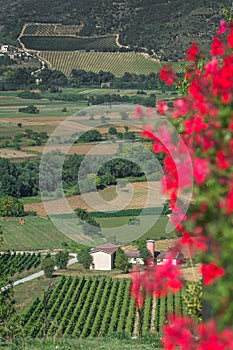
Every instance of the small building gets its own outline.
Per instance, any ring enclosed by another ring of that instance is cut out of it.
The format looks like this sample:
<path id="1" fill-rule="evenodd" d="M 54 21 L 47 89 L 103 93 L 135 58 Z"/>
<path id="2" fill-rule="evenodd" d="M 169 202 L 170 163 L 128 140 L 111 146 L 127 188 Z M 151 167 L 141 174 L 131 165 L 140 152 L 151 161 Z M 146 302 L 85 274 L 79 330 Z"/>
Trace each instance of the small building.
<path id="1" fill-rule="evenodd" d="M 111 82 L 102 82 L 101 84 L 101 88 L 110 88 L 111 86 Z"/>
<path id="2" fill-rule="evenodd" d="M 170 260 L 172 263 L 172 265 L 178 265 L 183 264 L 184 260 L 184 256 L 181 252 L 177 251 L 176 251 L 170 250 L 172 251 L 162 252 L 157 256 L 157 265 L 163 265 L 169 262 Z"/>
<path id="3" fill-rule="evenodd" d="M 3 53 L 7 53 L 9 49 L 9 45 L 2 44 L 1 47 L 1 52 Z"/>
<path id="4" fill-rule="evenodd" d="M 104 270 L 109 271 L 107 270 L 112 270 L 114 266 L 114 262 L 115 254 L 118 248 L 118 246 L 110 243 L 106 243 L 106 244 L 95 247 L 90 250 L 90 256 L 91 254 L 93 260 L 91 265 L 90 268 L 92 270 Z"/>
<path id="5" fill-rule="evenodd" d="M 140 256 L 140 252 L 139 250 L 129 249 L 125 249 L 123 250 L 126 255 L 127 255 L 129 259 L 129 263 L 134 264 L 138 264 L 143 265 L 144 263 L 143 259 Z"/>

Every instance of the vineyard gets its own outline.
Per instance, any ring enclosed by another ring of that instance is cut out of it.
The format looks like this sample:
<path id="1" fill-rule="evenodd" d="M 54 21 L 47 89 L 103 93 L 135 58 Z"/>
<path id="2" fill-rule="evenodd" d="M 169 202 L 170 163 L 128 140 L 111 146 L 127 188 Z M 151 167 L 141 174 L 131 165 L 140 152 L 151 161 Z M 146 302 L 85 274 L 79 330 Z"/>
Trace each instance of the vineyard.
<path id="1" fill-rule="evenodd" d="M 134 335 L 138 334 L 139 323 L 135 305 L 135 300 L 129 296 L 130 280 L 124 279 L 120 280 L 107 277 L 66 277 L 62 276 L 50 293 L 45 311 L 43 298 L 36 298 L 22 316 L 22 323 L 29 336 L 42 338 L 45 327 L 44 322 L 46 314 L 46 334 L 50 336 L 55 336 L 59 337 L 64 336 L 90 337 L 105 336 L 108 334 L 117 332 L 123 334 Z M 167 314 L 177 312 L 182 314 L 182 295 L 179 293 L 175 295 L 170 294 L 168 297 L 155 299 L 151 297 L 146 298 L 146 300 L 143 311 L 143 333 L 145 334 L 151 331 L 155 332 L 159 332 L 166 321 Z"/>
<path id="2" fill-rule="evenodd" d="M 63 36 L 30 36 L 21 36 L 20 40 L 25 46 L 28 49 L 39 51 L 43 50 L 54 51 L 72 51 L 83 50 L 87 51 L 91 50 L 106 51 L 110 51 L 114 49 L 118 49 L 116 42 L 116 35 L 110 35 L 98 37 L 85 37 Z"/>
<path id="3" fill-rule="evenodd" d="M 35 268 L 39 266 L 41 262 L 41 257 L 40 253 L 36 254 L 26 253 L 25 252 L 22 254 L 14 252 L 15 253 L 5 253 L 0 255 L 0 264 L 1 268 L 0 273 L 0 277 L 2 276 L 6 273 L 12 275 L 12 276 L 16 273 L 20 273 L 26 270 L 31 270 L 29 269 Z"/>
<path id="4" fill-rule="evenodd" d="M 70 36 L 74 36 L 78 35 L 80 31 L 83 27 L 83 25 L 65 25 L 58 23 L 53 23 L 55 24 L 49 23 L 26 23 L 23 28 L 21 34 L 23 36 Z"/>
<path id="5" fill-rule="evenodd" d="M 125 53 L 121 52 L 96 52 L 52 51 L 39 51 L 39 57 L 50 63 L 52 67 L 63 72 L 65 74 L 69 76 L 71 73 L 72 69 L 79 69 L 87 71 L 92 71 L 97 73 L 102 70 L 103 71 L 110 72 L 117 76 L 123 76 L 125 72 L 148 75 L 152 72 L 158 73 L 161 69 L 163 62 L 160 62 L 150 59 L 139 53 L 129 52 Z M 184 72 L 185 62 L 174 62 L 172 64 L 177 72 Z"/>

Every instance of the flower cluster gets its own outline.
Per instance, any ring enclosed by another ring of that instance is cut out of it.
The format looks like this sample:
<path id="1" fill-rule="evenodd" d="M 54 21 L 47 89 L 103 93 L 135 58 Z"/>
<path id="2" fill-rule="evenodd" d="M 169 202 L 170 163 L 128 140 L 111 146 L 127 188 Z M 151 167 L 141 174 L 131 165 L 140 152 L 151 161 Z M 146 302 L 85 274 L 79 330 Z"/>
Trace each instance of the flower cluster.
<path id="1" fill-rule="evenodd" d="M 179 268 L 172 264 L 172 260 L 168 256 L 168 260 L 164 265 L 159 265 L 149 264 L 148 268 L 144 270 L 140 271 L 137 267 L 132 271 L 131 275 L 132 279 L 131 288 L 131 295 L 136 299 L 136 305 L 139 309 L 143 307 L 145 296 L 150 295 L 156 297 L 161 297 L 166 296 L 169 292 L 176 293 L 182 288 L 183 284 L 182 278 L 182 274 Z"/>
<path id="2" fill-rule="evenodd" d="M 164 349 L 169 350 L 174 350 L 178 349 L 183 350 L 225 350 L 229 350 L 233 348 L 233 331 L 228 328 L 221 332 L 218 332 L 216 325 L 213 321 L 206 323 L 202 323 L 198 325 L 196 323 L 192 318 L 176 316 L 172 315 L 174 316 L 170 316 L 169 324 L 164 327 L 164 335 L 162 341 Z"/>
<path id="3" fill-rule="evenodd" d="M 196 42 L 187 50 L 186 57 L 190 62 L 185 78 L 187 85 L 186 94 L 175 101 L 172 110 L 165 102 L 159 102 L 157 106 L 158 118 L 154 124 L 152 118 L 146 121 L 145 130 L 142 134 L 154 141 L 153 151 L 164 154 L 164 177 L 162 181 L 163 188 L 169 200 L 172 211 L 171 221 L 181 237 L 179 244 L 187 246 L 191 255 L 198 250 L 206 252 L 200 270 L 205 286 L 214 285 L 215 291 L 212 297 L 216 319 L 222 327 L 230 324 L 231 320 L 233 289 L 229 284 L 229 278 L 227 274 L 233 270 L 232 252 L 231 248 L 233 244 L 232 229 L 233 225 L 233 23 L 221 21 L 220 27 L 213 39 L 210 52 L 211 58 L 209 62 L 201 65 L 199 61 L 201 53 Z M 233 349 L 233 333 L 227 328 L 218 334 L 215 322 L 205 323 L 196 326 L 191 319 L 173 317 L 170 324 L 165 326 L 163 344 L 165 349 L 219 349 Z M 169 263 L 165 267 L 153 266 L 142 272 L 137 271 L 139 278 L 137 284 L 134 278 L 132 290 L 137 291 L 133 294 L 137 301 L 137 305 L 144 305 L 139 299 L 148 294 L 153 295 L 166 295 L 168 290 L 177 291 L 182 285 L 182 279 L 178 268 Z M 167 85 L 178 83 L 178 76 L 168 65 L 161 70 L 160 78 L 165 81 Z M 181 136 L 177 138 L 177 132 L 164 121 L 168 111 L 171 124 L 178 125 Z M 188 211 L 184 200 L 193 186 L 193 194 Z"/>

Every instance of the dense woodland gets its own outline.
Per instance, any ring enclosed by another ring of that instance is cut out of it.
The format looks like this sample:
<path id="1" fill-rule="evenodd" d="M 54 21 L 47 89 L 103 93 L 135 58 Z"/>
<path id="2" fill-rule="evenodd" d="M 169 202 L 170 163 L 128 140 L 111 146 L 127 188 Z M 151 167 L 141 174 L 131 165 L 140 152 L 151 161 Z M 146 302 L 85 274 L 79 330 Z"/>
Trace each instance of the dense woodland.
<path id="1" fill-rule="evenodd" d="M 118 178 L 133 177 L 141 177 L 144 173 L 130 158 L 135 157 L 135 152 L 141 151 L 139 161 L 144 161 L 144 168 L 148 174 L 156 173 L 156 177 L 161 176 L 155 156 L 140 146 L 131 149 L 126 145 L 122 149 L 122 154 L 128 154 L 128 159 L 121 159 L 121 151 L 118 158 L 107 161 L 108 156 L 89 156 L 80 171 L 80 166 L 85 156 L 75 154 L 67 156 L 64 161 L 62 177 L 60 179 L 60 169 L 62 168 L 63 156 L 60 152 L 56 151 L 51 152 L 42 158 L 42 170 L 40 173 L 40 185 L 44 195 L 49 194 L 53 194 L 59 198 L 60 182 L 63 182 L 64 189 L 75 187 L 77 195 L 79 192 L 79 184 L 82 188 L 82 191 L 87 192 L 91 191 L 95 188 L 101 189 L 112 184 L 115 184 Z M 18 163 L 5 159 L 0 159 L 0 197 L 4 196 L 21 197 L 28 197 L 37 195 L 39 192 L 39 174 L 40 160 L 38 159 Z M 98 171 L 100 159 L 104 163 Z M 162 166 L 162 158 L 156 157 Z"/>
<path id="2" fill-rule="evenodd" d="M 65 2 L 61 0 L 55 2 L 51 0 L 26 0 L 8 1 L 0 0 L 1 11 L 0 16 L 0 20 L 2 27 L 0 41 L 15 42 L 25 22 L 37 22 L 52 23 L 59 22 L 65 24 L 84 24 L 79 34 L 83 36 L 100 35 L 111 33 L 120 33 L 120 43 L 132 47 L 146 47 L 151 54 L 154 51 L 162 59 L 170 59 L 175 60 L 179 58 L 183 58 L 185 51 L 190 43 L 197 39 L 204 51 L 208 51 L 209 44 L 222 16 L 221 11 L 221 5 L 231 5 L 231 1 L 227 0 L 200 0 L 192 1 L 174 0 L 170 1 L 156 0 L 92 0 L 88 1 L 80 0 L 69 0 Z"/>

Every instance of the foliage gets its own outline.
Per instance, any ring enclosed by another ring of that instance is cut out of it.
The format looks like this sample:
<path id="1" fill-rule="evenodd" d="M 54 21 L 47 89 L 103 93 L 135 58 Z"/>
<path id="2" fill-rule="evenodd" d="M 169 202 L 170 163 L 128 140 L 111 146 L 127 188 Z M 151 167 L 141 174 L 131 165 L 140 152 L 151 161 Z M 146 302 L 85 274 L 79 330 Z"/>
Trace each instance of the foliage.
<path id="1" fill-rule="evenodd" d="M 39 113 L 39 109 L 33 105 L 29 105 L 26 107 L 19 108 L 19 112 L 24 113 L 34 114 L 38 114 Z"/>
<path id="2" fill-rule="evenodd" d="M 69 253 L 66 251 L 59 251 L 55 256 L 55 263 L 57 267 L 61 269 L 65 269 L 67 265 L 69 258 Z"/>
<path id="3" fill-rule="evenodd" d="M 1 254 L 0 257 L 1 269 L 0 273 L 0 277 L 1 277 L 7 274 L 7 275 L 12 276 L 16 273 L 20 273 L 26 270 L 30 270 L 30 269 L 38 267 L 38 266 L 41 262 L 41 256 L 39 252 L 38 254 L 32 253 L 34 254 L 28 253 L 20 253 L 16 254 L 16 252 L 12 253 L 10 252 L 6 252 L 8 253 Z"/>
<path id="4" fill-rule="evenodd" d="M 111 135 L 116 135 L 117 133 L 117 129 L 116 128 L 112 126 L 112 127 L 109 128 L 108 133 Z"/>
<path id="5" fill-rule="evenodd" d="M 120 247 L 117 250 L 114 262 L 115 267 L 125 273 L 127 273 L 129 269 L 129 266 L 128 257 Z"/>
<path id="6" fill-rule="evenodd" d="M 94 129 L 90 130 L 89 130 L 85 132 L 79 137 L 78 142 L 91 142 L 100 141 L 102 140 L 102 136 L 100 132 L 98 130 Z"/>
<path id="7" fill-rule="evenodd" d="M 90 268 L 92 261 L 92 256 L 90 254 L 89 248 L 85 248 L 81 249 L 78 253 L 78 259 L 79 263 L 83 265 L 85 269 L 90 269 Z"/>
<path id="8" fill-rule="evenodd" d="M 201 279 L 198 283 L 196 282 L 192 282 L 186 283 L 185 289 L 185 293 L 182 294 L 183 302 L 184 307 L 187 315 L 194 317 L 199 321 L 201 321 L 202 317 L 202 292 L 203 288 Z"/>
<path id="9" fill-rule="evenodd" d="M 119 49 L 116 43 L 116 36 L 112 35 L 100 37 L 92 37 L 84 38 L 86 37 L 63 36 L 33 36 L 26 35 L 28 36 L 21 36 L 20 40 L 24 44 L 27 49 L 31 49 L 39 51 L 47 51 L 45 50 L 53 51 L 72 51 L 83 50 L 88 51 L 93 50 L 102 52 L 103 51 L 110 51 L 119 50 Z"/>
<path id="10" fill-rule="evenodd" d="M 123 217 L 134 216 L 138 216 L 142 213 L 142 209 L 140 208 L 138 209 L 128 209 L 116 211 L 108 212 L 91 212 L 90 215 L 95 218 L 104 218 Z M 143 215 L 157 215 L 161 213 L 162 209 L 163 208 L 157 207 L 153 207 L 151 208 L 144 208 L 143 211 Z M 161 215 L 165 215 L 165 211 L 163 214 L 163 211 Z"/>
<path id="11" fill-rule="evenodd" d="M 21 8 L 18 2 L 9 1 L 4 6 L 0 19 L 3 26 L 2 31 L 2 42 L 9 42 L 16 41 L 22 28 L 25 23 L 32 22 L 33 27 L 29 28 L 35 33 L 41 29 L 36 23 L 40 22 L 53 24 L 46 27 L 51 31 L 50 35 L 53 35 L 54 30 L 54 23 L 71 25 L 70 34 L 74 36 L 79 35 L 83 37 L 97 36 L 101 36 L 120 32 L 119 44 L 130 46 L 131 49 L 137 50 L 146 47 L 148 52 L 153 54 L 153 50 L 158 54 L 166 59 L 183 58 L 183 53 L 191 41 L 199 39 L 205 49 L 207 48 L 213 32 L 217 27 L 221 14 L 221 10 L 219 2 L 215 0 L 210 3 L 201 1 L 189 1 L 185 3 L 180 0 L 176 0 L 166 3 L 159 1 L 152 2 L 147 0 L 142 3 L 141 0 L 137 0 L 126 4 L 119 0 L 112 2 L 111 0 L 99 1 L 93 5 L 93 1 L 87 1 L 79 0 L 76 8 L 71 0 L 66 3 L 58 2 L 55 7 L 51 0 L 44 6 L 38 7 L 36 0 L 25 3 L 25 7 Z M 227 6 L 230 1 L 224 0 L 220 2 Z M 11 17 L 6 19 L 5 13 L 11 13 Z M 78 11 L 81 7 L 82 11 Z M 76 28 L 72 26 L 76 24 Z"/>
<path id="12" fill-rule="evenodd" d="M 31 91 L 25 91 L 18 93 L 18 97 L 26 99 L 41 99 L 41 95 L 39 93 Z"/>
<path id="13" fill-rule="evenodd" d="M 1 197 L 0 200 L 0 216 L 4 217 L 8 217 L 15 216 L 17 217 L 26 215 L 25 214 L 24 207 L 22 203 L 16 198 L 8 196 L 6 197 Z"/>
<path id="14" fill-rule="evenodd" d="M 14 292 L 11 283 L 12 283 L 8 276 L 8 274 L 5 274 L 1 276 L 0 283 L 0 287 L 1 291 L 0 296 L 0 328 L 1 336 L 9 338 L 11 337 L 11 332 L 10 325 L 12 318 L 15 314 L 15 307 Z M 7 286 L 9 287 L 5 288 L 3 288 Z"/>
<path id="15" fill-rule="evenodd" d="M 54 259 L 51 256 L 47 255 L 43 260 L 41 266 L 44 271 L 45 275 L 47 278 L 51 278 L 52 277 L 55 265 Z"/>

